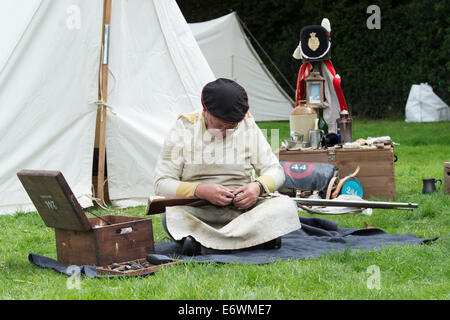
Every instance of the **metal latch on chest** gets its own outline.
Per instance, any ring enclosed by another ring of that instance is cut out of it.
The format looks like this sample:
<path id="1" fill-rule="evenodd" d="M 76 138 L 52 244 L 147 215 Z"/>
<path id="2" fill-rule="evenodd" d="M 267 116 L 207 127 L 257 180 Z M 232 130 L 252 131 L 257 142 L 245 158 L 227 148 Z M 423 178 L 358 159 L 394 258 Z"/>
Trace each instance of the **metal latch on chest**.
<path id="1" fill-rule="evenodd" d="M 336 152 L 335 148 L 331 147 L 332 148 L 328 148 L 328 162 L 335 162 L 336 160 Z"/>

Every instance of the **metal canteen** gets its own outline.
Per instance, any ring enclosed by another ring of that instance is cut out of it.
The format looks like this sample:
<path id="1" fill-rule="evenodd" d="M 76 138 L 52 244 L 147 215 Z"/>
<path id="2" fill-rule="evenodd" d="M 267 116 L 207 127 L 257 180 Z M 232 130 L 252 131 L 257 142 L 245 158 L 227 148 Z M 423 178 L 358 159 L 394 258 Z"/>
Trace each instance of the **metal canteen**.
<path id="1" fill-rule="evenodd" d="M 440 179 L 428 178 L 430 179 L 423 179 L 423 188 L 422 193 L 425 194 L 430 194 L 434 192 L 439 191 L 442 184 L 442 180 Z M 440 184 L 437 190 L 435 184 L 439 181 L 440 183 Z"/>

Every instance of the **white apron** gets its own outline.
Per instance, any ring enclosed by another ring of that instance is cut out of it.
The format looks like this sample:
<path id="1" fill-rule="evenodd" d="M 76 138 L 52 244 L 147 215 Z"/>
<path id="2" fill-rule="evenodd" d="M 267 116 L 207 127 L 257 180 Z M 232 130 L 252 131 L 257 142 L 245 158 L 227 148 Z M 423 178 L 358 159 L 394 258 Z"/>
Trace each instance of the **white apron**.
<path id="1" fill-rule="evenodd" d="M 301 228 L 299 220 L 297 207 L 294 201 L 286 196 L 281 196 L 270 199 L 258 201 L 253 208 L 242 211 L 238 210 L 232 205 L 221 207 L 210 205 L 201 207 L 175 206 L 166 208 L 166 222 L 169 233 L 176 240 L 180 240 L 187 236 L 191 236 L 205 247 L 222 250 L 229 250 L 245 248 L 261 244 Z M 202 165 L 202 170 L 194 164 L 184 169 L 183 176 L 190 181 L 194 181 L 199 172 L 202 172 L 203 180 L 208 176 L 206 183 L 215 183 L 224 185 L 233 190 L 250 182 L 245 166 L 233 166 L 233 178 L 212 174 L 223 169 L 223 165 Z"/>
<path id="2" fill-rule="evenodd" d="M 176 240 L 180 240 L 190 235 L 196 239 L 202 245 L 209 248 L 223 250 L 228 250 L 245 248 L 261 244 L 301 228 L 295 202 L 288 197 L 282 196 L 266 200 L 260 201 L 251 209 L 247 211 L 240 211 L 231 206 L 222 207 L 210 206 L 199 207 L 179 206 L 168 207 L 166 210 L 166 218 L 167 228 L 172 237 Z"/>

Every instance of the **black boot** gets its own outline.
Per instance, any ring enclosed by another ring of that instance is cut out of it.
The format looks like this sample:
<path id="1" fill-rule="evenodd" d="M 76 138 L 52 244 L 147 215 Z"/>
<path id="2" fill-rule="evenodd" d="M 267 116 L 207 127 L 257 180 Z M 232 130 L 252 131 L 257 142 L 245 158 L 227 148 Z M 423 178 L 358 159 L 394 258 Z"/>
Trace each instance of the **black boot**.
<path id="1" fill-rule="evenodd" d="M 186 256 L 190 256 L 199 255 L 201 252 L 201 245 L 191 236 L 187 236 L 184 240 L 182 246 L 182 255 Z"/>
<path id="2" fill-rule="evenodd" d="M 281 237 L 277 237 L 279 238 L 276 238 L 263 244 L 262 245 L 263 249 L 266 250 L 277 249 L 281 248 Z"/>

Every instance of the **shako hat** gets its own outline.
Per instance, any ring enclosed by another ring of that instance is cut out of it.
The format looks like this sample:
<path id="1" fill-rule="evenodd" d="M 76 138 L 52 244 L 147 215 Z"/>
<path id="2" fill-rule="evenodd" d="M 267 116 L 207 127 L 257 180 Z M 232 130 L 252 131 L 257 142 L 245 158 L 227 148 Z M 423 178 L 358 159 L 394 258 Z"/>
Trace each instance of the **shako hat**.
<path id="1" fill-rule="evenodd" d="M 300 32 L 300 37 L 301 57 L 303 63 L 314 61 L 330 60 L 331 56 L 330 52 L 331 44 L 329 32 L 322 26 L 316 25 L 310 25 L 302 28 Z"/>
<path id="2" fill-rule="evenodd" d="M 211 82 L 210 82 L 204 86 L 201 97 L 203 106 L 207 111 L 215 117 L 228 122 L 238 122 L 242 121 L 249 109 L 247 93 L 244 88 L 234 81 L 229 79 L 220 78 Z"/>

